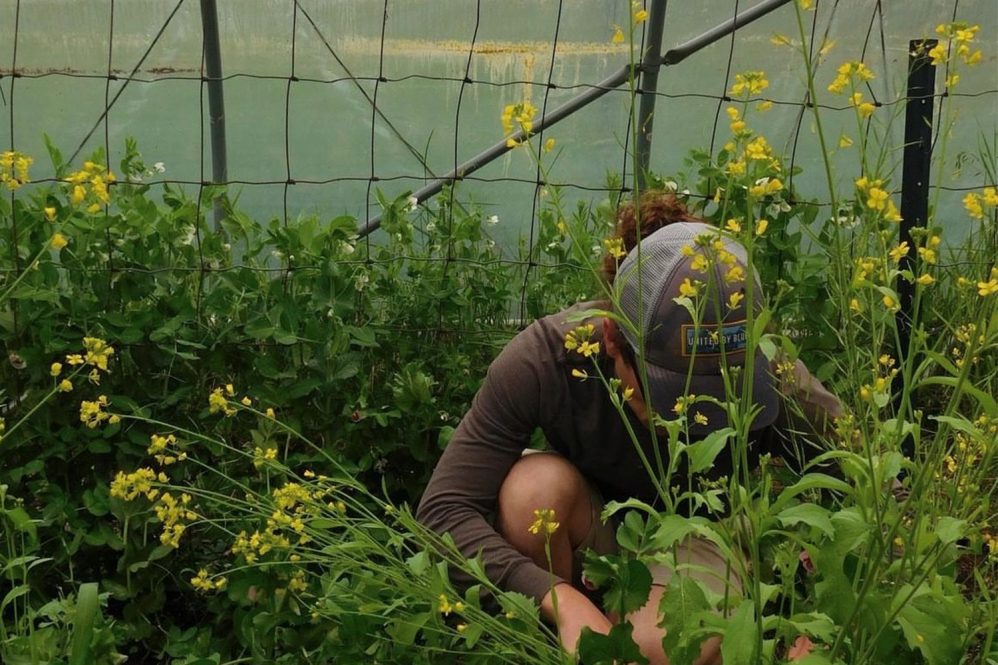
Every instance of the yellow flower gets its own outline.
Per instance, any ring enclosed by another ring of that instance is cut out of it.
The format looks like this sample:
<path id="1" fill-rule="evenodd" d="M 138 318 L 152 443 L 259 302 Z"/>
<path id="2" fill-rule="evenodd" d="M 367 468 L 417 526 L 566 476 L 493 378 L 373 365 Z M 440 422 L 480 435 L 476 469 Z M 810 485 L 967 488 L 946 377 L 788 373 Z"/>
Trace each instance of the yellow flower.
<path id="1" fill-rule="evenodd" d="M 745 174 L 746 170 L 746 165 L 744 161 L 740 160 L 732 160 L 734 161 L 729 161 L 725 168 L 726 171 L 729 175 L 736 176 Z"/>
<path id="2" fill-rule="evenodd" d="M 885 208 L 888 197 L 888 193 L 884 190 L 877 187 L 871 187 L 868 192 L 868 198 L 866 204 L 870 209 L 879 211 Z"/>
<path id="3" fill-rule="evenodd" d="M 704 426 L 708 425 L 708 418 L 700 412 L 698 410 L 694 415 L 694 423 Z"/>
<path id="4" fill-rule="evenodd" d="M 740 120 L 740 112 L 736 107 L 730 106 L 726 107 L 725 111 L 731 121 Z"/>
<path id="5" fill-rule="evenodd" d="M 544 148 L 544 152 L 550 152 L 554 149 L 556 142 L 554 138 L 549 138 L 545 141 Z"/>
<path id="6" fill-rule="evenodd" d="M 244 396 L 241 401 L 241 404 L 248 407 L 252 405 L 252 401 L 250 397 L 246 396 Z"/>
<path id="7" fill-rule="evenodd" d="M 73 386 L 72 382 L 68 379 L 64 379 L 59 383 L 58 388 L 60 392 L 69 392 L 73 390 Z"/>
<path id="8" fill-rule="evenodd" d="M 888 199 L 886 204 L 886 208 L 884 212 L 884 218 L 886 222 L 899 223 L 902 219 L 900 213 L 893 201 Z"/>
<path id="9" fill-rule="evenodd" d="M 897 304 L 894 298 L 890 295 L 883 295 L 882 301 L 885 307 L 890 310 L 893 310 L 897 308 Z"/>
<path id="10" fill-rule="evenodd" d="M 959 83 L 960 75 L 956 73 L 952 73 L 946 77 L 945 82 L 945 86 L 947 89 L 951 89 L 955 87 Z"/>
<path id="11" fill-rule="evenodd" d="M 849 306 L 850 310 L 856 313 L 863 311 L 861 305 L 858 299 L 852 298 L 850 301 Z"/>
<path id="12" fill-rule="evenodd" d="M 729 296 L 727 305 L 731 310 L 737 309 L 739 305 L 744 298 L 743 292 L 739 291 L 733 291 Z"/>
<path id="13" fill-rule="evenodd" d="M 603 244 L 608 254 L 617 260 L 624 259 L 628 253 L 624 250 L 623 239 L 618 237 L 611 238 L 603 239 Z"/>
<path id="14" fill-rule="evenodd" d="M 586 371 L 576 368 L 572 368 L 571 375 L 576 378 L 583 380 L 588 379 L 588 375 Z"/>
<path id="15" fill-rule="evenodd" d="M 734 234 L 740 233 L 742 229 L 740 221 L 737 219 L 733 218 L 728 220 L 725 225 L 725 229 Z"/>
<path id="16" fill-rule="evenodd" d="M 935 46 L 929 50 L 928 55 L 931 58 L 933 66 L 938 66 L 944 63 L 946 59 L 947 45 L 945 42 L 940 42 Z"/>
<path id="17" fill-rule="evenodd" d="M 627 387 L 621 392 L 621 396 L 624 401 L 629 401 L 633 397 L 635 390 L 633 387 Z"/>
<path id="18" fill-rule="evenodd" d="M 730 123 L 730 129 L 733 134 L 738 134 L 742 132 L 746 129 L 746 123 L 742 120 L 736 120 Z"/>
<path id="19" fill-rule="evenodd" d="M 900 244 L 889 252 L 890 258 L 896 263 L 900 263 L 903 257 L 907 256 L 909 249 L 909 244 L 905 241 Z"/>
<path id="20" fill-rule="evenodd" d="M 701 273 L 705 273 L 709 267 L 709 261 L 703 254 L 696 254 L 690 263 L 690 269 Z"/>
<path id="21" fill-rule="evenodd" d="M 633 20 L 636 25 L 640 24 L 647 20 L 649 16 L 649 12 L 642 8 L 643 9 L 637 9 L 633 14 Z"/>
<path id="22" fill-rule="evenodd" d="M 853 145 L 853 140 L 848 136 L 843 134 L 840 137 L 838 144 L 839 148 L 847 148 Z"/>
<path id="23" fill-rule="evenodd" d="M 695 402 L 696 396 L 692 394 L 685 396 L 680 396 L 676 401 L 672 409 L 676 415 L 681 415 L 686 412 L 687 408 Z"/>
<path id="24" fill-rule="evenodd" d="M 858 105 L 857 109 L 859 114 L 861 118 L 865 119 L 869 117 L 874 113 L 876 107 L 873 103 L 865 102 Z"/>
<path id="25" fill-rule="evenodd" d="M 729 283 L 744 281 L 745 277 L 745 272 L 743 266 L 736 265 L 731 267 L 724 276 L 724 282 Z"/>
<path id="26" fill-rule="evenodd" d="M 692 298 L 697 296 L 698 292 L 698 288 L 692 283 L 688 277 L 680 284 L 679 289 L 680 295 L 685 297 Z"/>
<path id="27" fill-rule="evenodd" d="M 985 187 L 982 191 L 982 198 L 985 205 L 992 207 L 998 206 L 998 190 L 994 187 Z"/>
<path id="28" fill-rule="evenodd" d="M 559 528 L 560 524 L 555 521 L 555 511 L 552 509 L 535 509 L 533 513 L 536 519 L 528 528 L 529 533 L 536 535 L 542 533 L 549 535 L 553 534 Z"/>
<path id="29" fill-rule="evenodd" d="M 984 215 L 982 204 L 982 197 L 978 194 L 974 192 L 969 192 L 963 199 L 964 206 L 970 216 L 975 219 L 983 219 Z"/>
<path id="30" fill-rule="evenodd" d="M 276 415 L 274 409 L 269 407 L 268 407 L 265 412 L 266 417 L 271 419 L 275 419 Z"/>
<path id="31" fill-rule="evenodd" d="M 58 251 L 67 246 L 68 245 L 68 241 L 64 235 L 58 232 L 56 232 L 52 237 L 50 243 L 51 248 Z"/>
<path id="32" fill-rule="evenodd" d="M 813 0 L 799 0 L 799 4 L 802 10 L 810 10 L 813 5 Z"/>
<path id="33" fill-rule="evenodd" d="M 981 281 L 977 283 L 978 292 L 979 296 L 984 297 L 990 296 L 998 293 L 998 268 L 992 268 L 990 274 L 990 279 L 987 281 Z"/>
<path id="34" fill-rule="evenodd" d="M 749 71 L 747 72 L 735 75 L 735 82 L 730 89 L 729 94 L 734 97 L 749 96 L 757 94 L 769 86 L 769 82 L 765 77 L 764 71 Z"/>
<path id="35" fill-rule="evenodd" d="M 755 229 L 755 236 L 761 236 L 765 233 L 768 228 L 769 223 L 767 219 L 763 218 L 757 221 Z"/>
<path id="36" fill-rule="evenodd" d="M 57 377 L 61 373 L 63 366 L 60 362 L 53 362 L 50 367 L 50 376 Z"/>
<path id="37" fill-rule="evenodd" d="M 625 40 L 625 36 L 620 26 L 614 26 L 614 31 L 613 35 L 611 39 L 612 43 L 617 44 L 623 43 Z"/>
<path id="38" fill-rule="evenodd" d="M 769 100 L 765 100 L 758 103 L 756 107 L 758 111 L 763 112 L 770 110 L 773 106 L 773 102 Z"/>
<path id="39" fill-rule="evenodd" d="M 915 281 L 919 284 L 925 286 L 930 285 L 936 281 L 930 274 L 924 273 L 918 277 Z"/>
<path id="40" fill-rule="evenodd" d="M 52 207 L 44 207 L 43 211 L 46 217 L 50 221 L 54 221 L 56 217 L 57 212 L 56 208 Z"/>

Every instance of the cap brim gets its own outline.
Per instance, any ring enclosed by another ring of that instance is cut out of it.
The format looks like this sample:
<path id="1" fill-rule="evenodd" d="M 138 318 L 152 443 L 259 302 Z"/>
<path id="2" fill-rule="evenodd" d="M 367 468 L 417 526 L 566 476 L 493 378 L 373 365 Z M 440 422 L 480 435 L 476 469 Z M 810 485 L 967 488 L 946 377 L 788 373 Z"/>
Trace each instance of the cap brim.
<path id="1" fill-rule="evenodd" d="M 722 402 L 727 401 L 723 377 L 716 374 L 695 374 L 690 376 L 689 391 L 686 390 L 687 374 L 676 372 L 647 362 L 647 369 L 652 408 L 665 419 L 675 418 L 674 408 L 678 399 L 686 394 L 712 397 Z M 757 430 L 772 424 L 776 420 L 779 409 L 779 398 L 774 379 L 770 372 L 770 365 L 763 352 L 757 351 L 753 370 L 752 401 L 761 409 L 751 422 L 750 430 Z M 687 415 L 691 434 L 702 436 L 729 425 L 727 414 L 721 406 L 709 401 L 695 401 L 689 408 Z M 707 418 L 707 425 L 695 422 L 694 415 L 697 411 Z M 741 395 L 741 385 L 735 385 L 734 396 Z"/>

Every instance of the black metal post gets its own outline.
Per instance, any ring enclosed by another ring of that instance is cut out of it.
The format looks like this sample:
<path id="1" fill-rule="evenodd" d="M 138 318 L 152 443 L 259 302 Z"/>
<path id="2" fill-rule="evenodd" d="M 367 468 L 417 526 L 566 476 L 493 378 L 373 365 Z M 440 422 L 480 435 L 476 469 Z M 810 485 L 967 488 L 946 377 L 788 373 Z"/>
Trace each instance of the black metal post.
<path id="1" fill-rule="evenodd" d="M 652 134 L 657 94 L 658 73 L 661 66 L 661 48 L 667 4 L 667 0 L 652 0 L 644 51 L 641 64 L 641 76 L 638 90 L 640 98 L 637 122 L 636 150 L 637 164 L 636 182 L 638 191 L 644 189 L 650 165 L 650 157 Z"/>
<path id="2" fill-rule="evenodd" d="M 909 41 L 909 62 L 905 117 L 901 196 L 901 216 L 899 242 L 907 242 L 909 247 L 914 248 L 912 229 L 925 227 L 927 222 L 932 140 L 932 131 L 936 69 L 927 53 L 938 43 L 936 39 Z M 896 316 L 899 344 L 899 363 L 909 355 L 913 315 L 914 283 L 901 279 L 898 287 L 900 308 Z M 915 250 L 911 249 L 900 263 L 901 270 L 910 270 L 913 277 L 917 277 L 918 262 Z M 913 455 L 913 440 L 909 437 L 902 444 L 903 452 L 909 456 Z"/>
<path id="3" fill-rule="evenodd" d="M 200 4 L 202 21 L 205 71 L 201 80 L 207 85 L 212 157 L 212 184 L 221 184 L 227 182 L 227 165 L 225 119 L 222 73 L 216 0 L 201 0 Z M 215 231 L 219 230 L 223 212 L 220 199 L 215 199 L 213 206 L 213 216 Z"/>
<path id="4" fill-rule="evenodd" d="M 680 62 L 690 55 L 726 36 L 735 30 L 786 4 L 792 0 L 765 0 L 710 30 L 666 52 L 661 59 L 661 65 L 672 65 Z M 550 112 L 533 125 L 533 132 L 538 133 L 570 115 L 623 84 L 629 79 L 631 66 L 628 64 L 581 94 Z M 413 196 L 420 202 L 441 191 L 443 187 L 464 177 L 481 168 L 510 150 L 503 140 L 466 161 L 453 170 L 414 192 Z M 381 214 L 368 219 L 358 233 L 359 237 L 364 237 L 380 227 Z M 525 138 L 520 131 L 511 136 L 518 141 Z"/>

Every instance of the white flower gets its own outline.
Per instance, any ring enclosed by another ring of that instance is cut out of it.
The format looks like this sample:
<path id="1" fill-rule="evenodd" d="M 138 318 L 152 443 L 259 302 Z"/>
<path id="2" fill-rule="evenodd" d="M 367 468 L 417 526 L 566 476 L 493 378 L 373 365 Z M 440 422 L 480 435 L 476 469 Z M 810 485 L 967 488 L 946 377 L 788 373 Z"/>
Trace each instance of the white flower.
<path id="1" fill-rule="evenodd" d="M 361 273 L 356 276 L 354 280 L 355 289 L 362 292 L 369 282 L 369 276 L 365 273 Z"/>
<path id="2" fill-rule="evenodd" d="M 355 251 L 355 247 L 351 243 L 344 241 L 340 241 L 340 252 L 347 255 L 351 254 Z"/>
<path id="3" fill-rule="evenodd" d="M 495 247 L 496 243 L 492 240 L 488 240 L 487 239 L 486 244 L 490 249 Z"/>
<path id="4" fill-rule="evenodd" d="M 486 220 L 487 223 L 491 225 L 495 225 L 499 223 L 499 219 L 497 215 L 490 215 Z"/>
<path id="5" fill-rule="evenodd" d="M 432 221 L 427 223 L 425 227 L 425 231 L 428 233 L 432 233 L 436 230 L 436 226 L 434 222 L 433 223 Z"/>
<path id="6" fill-rule="evenodd" d="M 412 212 L 416 210 L 418 206 L 419 202 L 418 198 L 414 196 L 410 196 L 407 200 L 406 212 Z"/>
<path id="7" fill-rule="evenodd" d="M 674 193 L 678 191 L 678 183 L 672 180 L 668 180 L 663 183 L 663 188 L 665 192 L 670 193 Z"/>
<path id="8" fill-rule="evenodd" d="M 166 168 L 163 162 L 156 162 L 153 166 L 153 170 L 157 173 L 161 174 L 166 172 Z"/>
<path id="9" fill-rule="evenodd" d="M 229 243 L 223 243 L 222 247 L 224 251 L 228 252 L 231 251 L 231 244 Z"/>

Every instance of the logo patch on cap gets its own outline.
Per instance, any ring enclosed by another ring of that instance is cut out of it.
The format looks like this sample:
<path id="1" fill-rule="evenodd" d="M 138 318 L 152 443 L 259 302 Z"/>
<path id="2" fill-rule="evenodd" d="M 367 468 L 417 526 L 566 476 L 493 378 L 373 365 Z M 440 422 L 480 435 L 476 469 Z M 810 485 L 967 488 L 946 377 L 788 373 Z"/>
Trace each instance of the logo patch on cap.
<path id="1" fill-rule="evenodd" d="M 681 356 L 686 357 L 696 356 L 721 356 L 723 347 L 724 353 L 732 353 L 744 350 L 747 344 L 746 320 L 742 320 L 720 324 L 703 324 L 696 326 L 689 324 L 682 324 L 682 343 Z"/>

